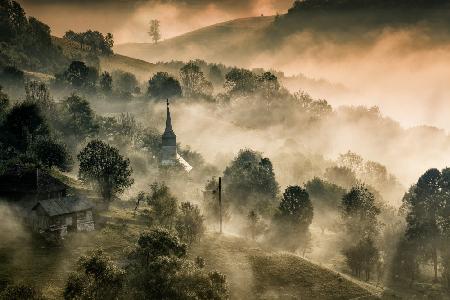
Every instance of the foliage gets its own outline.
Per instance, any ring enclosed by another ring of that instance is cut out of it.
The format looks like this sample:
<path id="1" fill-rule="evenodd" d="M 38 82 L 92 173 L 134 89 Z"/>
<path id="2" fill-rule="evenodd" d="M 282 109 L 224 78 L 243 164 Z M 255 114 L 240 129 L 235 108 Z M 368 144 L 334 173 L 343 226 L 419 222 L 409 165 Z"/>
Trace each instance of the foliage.
<path id="1" fill-rule="evenodd" d="M 2 120 L 3 116 L 6 112 L 10 104 L 9 98 L 7 94 L 3 92 L 3 89 L 1 85 L 0 86 L 0 123 Z"/>
<path id="2" fill-rule="evenodd" d="M 252 93 L 256 90 L 257 84 L 257 78 L 255 74 L 248 70 L 244 69 L 234 68 L 228 72 L 225 76 L 225 82 L 224 86 L 229 94 L 235 96 L 246 96 Z"/>
<path id="3" fill-rule="evenodd" d="M 358 183 L 355 173 L 349 168 L 345 167 L 339 167 L 335 166 L 326 169 L 324 176 L 327 180 L 339 186 L 341 186 L 348 189 L 352 187 Z"/>
<path id="4" fill-rule="evenodd" d="M 224 82 L 225 78 L 220 67 L 216 64 L 212 64 L 210 67 L 209 71 L 208 78 L 213 84 L 222 85 Z"/>
<path id="5" fill-rule="evenodd" d="M 277 211 L 274 217 L 275 229 L 277 232 L 277 238 L 282 240 L 282 246 L 291 251 L 295 251 L 301 244 L 301 246 L 305 252 L 310 241 L 310 236 L 309 227 L 313 220 L 314 210 L 308 194 L 306 190 L 298 186 L 288 186 L 284 192 Z"/>
<path id="6" fill-rule="evenodd" d="M 180 204 L 180 208 L 175 223 L 175 228 L 181 240 L 185 242 L 190 245 L 195 241 L 198 241 L 204 233 L 205 229 L 204 222 L 204 218 L 201 213 L 197 205 L 194 205 L 189 202 L 184 202 Z"/>
<path id="7" fill-rule="evenodd" d="M 151 206 L 152 210 L 152 216 L 155 221 L 160 225 L 171 229 L 174 224 L 177 214 L 177 200 L 170 192 L 169 188 L 163 183 L 159 184 L 155 181 L 150 187 L 151 191 L 147 198 L 147 203 Z"/>
<path id="8" fill-rule="evenodd" d="M 61 102 L 60 119 L 59 127 L 66 137 L 74 135 L 78 143 L 88 137 L 94 136 L 99 130 L 99 126 L 95 118 L 95 114 L 91 107 L 89 102 L 84 98 L 75 94 L 73 94 Z"/>
<path id="9" fill-rule="evenodd" d="M 52 43 L 49 26 L 32 17 L 27 18 L 23 9 L 17 1 L 4 0 L 0 2 L 0 38 L 2 51 L 0 51 L 0 65 L 5 65 L 14 66 L 23 69 L 45 71 L 58 69 L 59 65 L 65 61 L 62 51 Z"/>
<path id="10" fill-rule="evenodd" d="M 165 72 L 158 72 L 148 81 L 148 94 L 152 97 L 156 99 L 165 99 L 181 97 L 182 93 L 181 85 L 180 85 L 179 81 L 172 76 Z"/>
<path id="11" fill-rule="evenodd" d="M 97 31 L 87 30 L 89 31 L 77 33 L 71 30 L 70 30 L 65 33 L 64 38 L 65 39 L 75 42 L 79 44 L 81 50 L 88 50 L 96 54 L 110 55 L 113 54 L 112 48 L 114 44 L 113 34 L 109 33 L 105 35 Z M 87 48 L 83 46 L 87 46 Z"/>
<path id="12" fill-rule="evenodd" d="M 405 235 L 406 239 L 412 242 L 418 246 L 419 253 L 424 257 L 432 261 L 434 268 L 434 280 L 437 281 L 438 263 L 438 252 L 444 240 L 445 232 L 448 230 L 446 225 L 449 224 L 448 206 L 450 186 L 450 172 L 447 168 L 441 172 L 436 169 L 429 169 L 420 177 L 415 185 L 413 185 L 403 198 L 404 208 L 407 212 L 406 220 L 407 224 Z"/>
<path id="13" fill-rule="evenodd" d="M 7 66 L 3 68 L 3 69 L 0 73 L 0 83 L 6 87 L 15 88 L 19 88 L 23 86 L 25 80 L 24 77 L 24 73 L 23 71 L 18 69 L 14 66 Z"/>
<path id="14" fill-rule="evenodd" d="M 117 70 L 112 73 L 112 76 L 115 89 L 121 94 L 131 96 L 132 93 L 136 93 L 139 87 L 138 86 L 139 84 L 137 79 L 135 75 L 131 73 L 118 70 Z"/>
<path id="15" fill-rule="evenodd" d="M 9 145 L 18 151 L 24 153 L 28 148 L 31 143 L 41 136 L 49 136 L 50 133 L 48 125 L 39 108 L 36 104 L 28 102 L 22 102 L 15 105 L 7 114 L 3 123 L 3 129 L 6 134 L 1 137 L 7 145 Z"/>
<path id="16" fill-rule="evenodd" d="M 43 297 L 41 292 L 35 288 L 31 286 L 23 284 L 17 284 L 13 285 L 8 285 L 4 290 L 0 292 L 0 300 L 44 300 L 45 298 Z"/>
<path id="17" fill-rule="evenodd" d="M 60 74 L 55 75 L 57 81 L 69 84 L 76 89 L 83 89 L 91 91 L 95 88 L 98 77 L 98 72 L 95 68 L 87 66 L 84 62 L 78 61 L 72 61 L 67 70 Z"/>
<path id="18" fill-rule="evenodd" d="M 137 247 L 132 253 L 130 257 L 129 276 L 129 283 L 132 299 L 139 299 L 228 299 L 228 288 L 225 276 L 215 271 L 209 272 L 205 271 L 202 267 L 186 259 L 186 245 L 180 242 L 178 238 L 165 229 L 156 228 L 149 232 L 144 234 L 139 238 Z"/>
<path id="19" fill-rule="evenodd" d="M 125 278 L 125 271 L 115 265 L 108 256 L 106 256 L 102 250 L 96 250 L 86 256 L 84 256 L 79 259 L 77 272 L 69 275 L 64 292 L 64 299 L 90 299 L 94 300 L 107 299 L 119 299 L 124 286 Z"/>
<path id="20" fill-rule="evenodd" d="M 94 182 L 99 190 L 104 200 L 108 203 L 113 200 L 113 198 L 116 194 L 121 193 L 127 188 L 131 186 L 134 181 L 131 177 L 132 171 L 129 160 L 122 157 L 117 149 L 99 140 L 92 140 L 78 155 L 77 157 L 80 163 L 79 170 L 79 178 L 84 181 Z"/>
<path id="21" fill-rule="evenodd" d="M 112 90 L 113 81 L 112 77 L 110 73 L 106 71 L 104 71 L 100 76 L 100 80 L 99 82 L 101 91 L 107 94 L 111 92 Z"/>
<path id="22" fill-rule="evenodd" d="M 73 161 L 64 145 L 56 142 L 49 138 L 42 138 L 44 139 L 39 139 L 31 145 L 31 151 L 36 160 L 40 162 L 44 167 L 49 168 L 54 166 L 63 171 L 67 171 L 71 170 Z"/>
<path id="23" fill-rule="evenodd" d="M 380 213 L 380 209 L 376 204 L 374 195 L 370 192 L 366 186 L 362 185 L 358 185 L 354 187 L 347 193 L 343 196 L 341 206 L 341 212 L 343 221 L 344 221 L 347 234 L 350 240 L 356 240 L 366 238 L 375 238 L 379 232 L 379 223 L 377 218 Z"/>
<path id="24" fill-rule="evenodd" d="M 346 192 L 344 188 L 316 177 L 309 181 L 305 184 L 305 188 L 309 195 L 312 203 L 314 207 L 315 213 L 318 216 L 314 220 L 321 228 L 323 232 L 326 228 L 330 230 L 336 230 L 336 220 L 334 216 L 339 209 L 340 204 L 342 198 Z"/>
<path id="25" fill-rule="evenodd" d="M 379 257 L 379 251 L 375 245 L 374 241 L 370 238 L 364 238 L 355 245 L 349 247 L 344 250 L 344 256 L 346 257 L 346 261 L 355 276 L 360 277 L 363 271 L 364 272 L 366 281 L 370 280 L 370 275 L 378 261 Z"/>
<path id="26" fill-rule="evenodd" d="M 207 96 L 212 94 L 212 84 L 205 78 L 204 73 L 199 69 L 201 68 L 192 61 L 184 65 L 180 70 L 180 76 L 184 94 L 188 97 L 192 97 Z"/>
<path id="27" fill-rule="evenodd" d="M 259 213 L 268 214 L 273 207 L 279 190 L 278 184 L 276 180 L 271 161 L 267 158 L 263 158 L 261 154 L 249 149 L 241 150 L 237 156 L 224 171 L 223 183 L 224 185 L 224 195 L 227 200 L 238 209 L 243 210 L 249 210 L 256 209 Z"/>
<path id="28" fill-rule="evenodd" d="M 149 35 L 152 39 L 155 44 L 159 43 L 158 42 L 161 38 L 160 25 L 160 21 L 156 19 L 154 19 L 150 21 L 150 24 L 148 33 Z"/>

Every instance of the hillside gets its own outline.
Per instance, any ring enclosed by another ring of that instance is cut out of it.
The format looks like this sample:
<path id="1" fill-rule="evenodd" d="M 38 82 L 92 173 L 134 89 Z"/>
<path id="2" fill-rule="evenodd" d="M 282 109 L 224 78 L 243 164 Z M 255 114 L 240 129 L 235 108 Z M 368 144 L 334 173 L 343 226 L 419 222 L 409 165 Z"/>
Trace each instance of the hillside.
<path id="1" fill-rule="evenodd" d="M 204 257 L 208 268 L 219 270 L 227 275 L 231 291 L 232 299 L 294 299 L 348 299 L 372 295 L 368 290 L 336 273 L 313 264 L 294 255 L 273 253 L 262 249 L 257 245 L 238 237 L 226 235 L 220 236 L 214 233 L 208 233 L 203 240 L 192 249 L 190 255 L 194 258 L 198 255 Z M 111 211 L 98 216 L 97 231 L 83 234 L 76 234 L 68 238 L 62 247 L 54 247 L 44 244 L 29 234 L 25 228 L 14 222 L 14 213 L 10 210 L 0 210 L 0 217 L 10 220 L 8 229 L 18 231 L 14 237 L 0 235 L 5 242 L 0 247 L 0 282 L 8 278 L 38 285 L 53 299 L 59 298 L 64 282 L 79 256 L 92 249 L 101 247 L 115 260 L 120 260 L 134 244 L 139 234 L 149 228 L 145 218 L 133 215 L 133 202 L 117 202 Z"/>
<path id="2" fill-rule="evenodd" d="M 142 59 L 152 62 L 178 60 L 186 61 L 198 58 L 211 62 L 219 62 L 230 65 L 240 65 L 247 61 L 240 58 L 246 57 L 246 53 L 252 53 L 258 51 L 259 45 L 256 41 L 263 37 L 264 32 L 273 21 L 275 17 L 254 17 L 250 18 L 239 19 L 217 24 L 196 30 L 155 44 L 145 43 L 131 43 L 118 45 L 114 47 L 115 52 L 128 56 Z"/>

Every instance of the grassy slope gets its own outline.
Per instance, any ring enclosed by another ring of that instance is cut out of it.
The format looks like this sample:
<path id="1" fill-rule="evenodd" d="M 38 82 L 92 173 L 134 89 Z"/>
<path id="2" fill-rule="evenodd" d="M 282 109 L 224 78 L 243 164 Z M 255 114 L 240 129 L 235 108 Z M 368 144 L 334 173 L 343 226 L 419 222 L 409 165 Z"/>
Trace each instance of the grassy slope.
<path id="1" fill-rule="evenodd" d="M 273 21 L 274 17 L 253 17 L 234 20 L 205 27 L 161 42 L 155 45 L 150 43 L 133 43 L 118 45 L 114 48 L 116 52 L 125 55 L 142 59 L 153 62 L 161 61 L 180 60 L 186 61 L 191 59 L 200 58 L 212 62 L 220 62 L 229 65 L 241 65 L 240 57 L 243 52 L 247 53 L 257 51 L 257 41 L 261 34 Z"/>
<path id="2" fill-rule="evenodd" d="M 227 275 L 230 283 L 233 299 L 290 299 L 294 298 L 311 299 L 349 299 L 357 297 L 371 295 L 367 290 L 335 273 L 304 260 L 294 255 L 270 253 L 241 238 L 230 236 L 218 236 L 210 232 L 191 252 L 192 257 L 199 255 L 204 257 L 209 267 L 220 270 Z M 73 269 L 79 256 L 92 249 L 100 247 L 116 260 L 120 260 L 134 244 L 140 232 L 149 228 L 145 220 L 133 216 L 132 209 L 132 203 L 128 204 L 121 202 L 113 206 L 110 212 L 103 214 L 99 216 L 104 224 L 102 228 L 92 233 L 75 234 L 67 239 L 63 247 L 51 247 L 30 236 L 26 228 L 19 230 L 17 234 L 8 241 L 0 245 L 0 280 L 11 279 L 35 284 L 42 287 L 47 295 L 52 298 L 60 298 L 61 290 L 69 272 Z"/>

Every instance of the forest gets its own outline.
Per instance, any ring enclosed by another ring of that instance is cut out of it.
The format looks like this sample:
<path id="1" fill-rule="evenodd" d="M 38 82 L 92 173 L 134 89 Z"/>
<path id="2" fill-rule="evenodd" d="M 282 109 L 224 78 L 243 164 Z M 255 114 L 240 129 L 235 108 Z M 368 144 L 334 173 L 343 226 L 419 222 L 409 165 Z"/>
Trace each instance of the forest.
<path id="1" fill-rule="evenodd" d="M 314 96 L 301 86 L 291 87 L 297 78 L 273 69 L 225 64 L 219 60 L 211 62 L 200 59 L 147 62 L 115 53 L 114 34 L 90 29 L 85 31 L 69 30 L 61 37 L 54 37 L 48 25 L 27 14 L 18 1 L 0 0 L 0 299 L 376 299 L 448 299 L 450 288 L 450 168 L 445 167 L 450 146 L 450 138 L 444 129 L 425 125 L 408 127 L 385 115 L 382 107 L 359 105 L 333 105 L 330 100 Z M 274 18 L 270 33 L 274 33 L 306 10 L 400 8 L 411 1 L 306 1 L 295 1 L 288 13 Z M 448 5 L 448 1 L 413 1 L 418 8 Z M 168 133 L 177 138 L 175 145 L 168 145 L 164 139 Z M 168 147 L 174 147 L 176 155 L 167 163 Z"/>

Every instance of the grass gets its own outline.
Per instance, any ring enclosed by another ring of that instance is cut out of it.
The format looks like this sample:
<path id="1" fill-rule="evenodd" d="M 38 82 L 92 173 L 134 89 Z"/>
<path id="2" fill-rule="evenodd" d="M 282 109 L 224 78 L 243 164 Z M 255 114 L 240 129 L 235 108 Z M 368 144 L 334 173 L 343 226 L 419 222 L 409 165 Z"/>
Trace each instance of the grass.
<path id="1" fill-rule="evenodd" d="M 330 299 L 337 295 L 339 299 L 348 299 L 360 296 L 371 295 L 368 291 L 333 272 L 313 264 L 296 256 L 287 254 L 274 254 L 259 247 L 251 242 L 235 236 L 208 233 L 201 242 L 190 248 L 190 256 L 194 258 L 199 255 L 205 258 L 208 268 L 216 269 L 226 274 L 230 284 L 232 299 L 319 299 Z M 74 234 L 66 238 L 62 246 L 57 247 L 46 244 L 30 234 L 28 229 L 24 228 L 12 241 L 0 245 L 0 279 L 26 282 L 39 286 L 50 299 L 60 299 L 67 275 L 75 268 L 79 257 L 91 250 L 101 248 L 115 260 L 119 262 L 134 245 L 140 233 L 148 229 L 148 223 L 145 219 L 133 216 L 133 204 L 119 201 L 107 212 L 99 214 L 97 221 L 101 222 L 103 227 L 93 232 Z"/>

